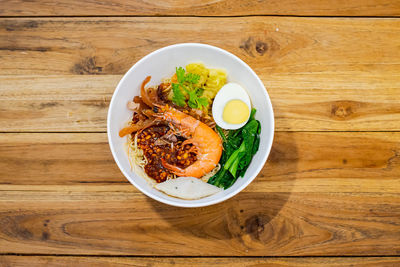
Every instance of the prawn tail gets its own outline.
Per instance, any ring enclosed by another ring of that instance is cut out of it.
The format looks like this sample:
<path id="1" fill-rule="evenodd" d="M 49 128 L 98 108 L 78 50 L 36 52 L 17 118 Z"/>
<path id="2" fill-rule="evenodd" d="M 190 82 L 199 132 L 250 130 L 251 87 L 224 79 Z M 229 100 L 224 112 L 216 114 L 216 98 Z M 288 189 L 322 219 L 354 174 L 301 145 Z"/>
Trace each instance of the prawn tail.
<path id="1" fill-rule="evenodd" d="M 182 169 L 174 165 L 170 164 L 163 159 L 161 159 L 162 165 L 169 170 L 178 176 L 184 176 L 185 174 L 185 173 L 184 169 Z"/>
<path id="2" fill-rule="evenodd" d="M 183 141 L 182 145 L 184 146 L 185 145 L 190 144 L 194 144 L 194 140 L 190 139 L 185 139 L 187 140 Z"/>
<path id="3" fill-rule="evenodd" d="M 188 151 L 190 153 L 195 153 L 197 156 L 198 152 L 197 147 L 196 148 L 195 141 L 192 139 L 188 139 L 184 141 L 183 140 L 182 146 L 189 145 L 194 145 L 190 147 Z"/>

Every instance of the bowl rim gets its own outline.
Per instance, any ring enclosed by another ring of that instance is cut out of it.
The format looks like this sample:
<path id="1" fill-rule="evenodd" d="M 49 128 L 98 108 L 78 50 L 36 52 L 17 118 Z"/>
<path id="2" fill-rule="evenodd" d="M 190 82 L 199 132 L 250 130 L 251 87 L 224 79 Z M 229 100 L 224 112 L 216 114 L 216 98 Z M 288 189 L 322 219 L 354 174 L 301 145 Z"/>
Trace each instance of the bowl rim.
<path id="1" fill-rule="evenodd" d="M 245 62 L 235 55 L 221 48 L 211 45 L 199 43 L 179 43 L 160 48 L 146 55 L 136 62 L 122 77 L 115 89 L 110 102 L 107 117 L 107 134 L 109 146 L 115 162 L 128 181 L 144 194 L 149 197 L 160 202 L 171 206 L 192 208 L 199 207 L 203 207 L 217 204 L 233 197 L 244 189 L 257 177 L 267 160 L 271 150 L 274 138 L 275 126 L 274 114 L 272 104 L 268 93 L 264 85 L 261 80 L 252 68 Z M 243 185 L 230 193 L 220 198 L 202 203 L 192 203 L 188 202 L 182 203 L 174 202 L 173 200 L 163 199 L 145 191 L 132 179 L 130 179 L 128 174 L 123 169 L 114 149 L 111 136 L 111 111 L 115 101 L 115 97 L 121 86 L 129 74 L 134 71 L 135 67 L 148 58 L 163 51 L 180 47 L 201 47 L 215 50 L 239 62 L 253 74 L 257 81 L 265 90 L 263 90 L 264 98 L 267 100 L 271 123 L 270 128 L 272 136 L 267 144 L 266 152 L 261 160 L 262 164 L 257 167 L 254 176 L 247 179 Z"/>

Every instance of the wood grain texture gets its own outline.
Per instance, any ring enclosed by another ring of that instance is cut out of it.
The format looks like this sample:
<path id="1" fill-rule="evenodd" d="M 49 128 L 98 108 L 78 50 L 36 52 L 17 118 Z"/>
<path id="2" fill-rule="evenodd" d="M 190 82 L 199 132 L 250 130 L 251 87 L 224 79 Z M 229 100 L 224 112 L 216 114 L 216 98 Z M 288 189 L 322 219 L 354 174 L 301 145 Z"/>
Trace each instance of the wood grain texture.
<path id="1" fill-rule="evenodd" d="M 92 257 L 82 256 L 83 257 L 72 256 L 0 256 L 0 265 L 7 267 L 17 266 L 24 267 L 47 266 L 67 267 L 72 266 L 81 267 L 91 266 L 95 267 L 100 266 L 153 266 L 198 266 L 202 267 L 217 266 L 226 266 L 239 267 L 246 266 L 251 267 L 270 266 L 274 267 L 293 266 L 313 267 L 326 266 L 338 266 L 342 267 L 359 266 L 368 266 L 373 267 L 377 266 L 388 267 L 392 267 L 400 264 L 400 259 L 397 257 L 366 257 L 360 258 L 356 257 L 336 258 L 323 257 L 313 258 L 178 258 L 168 257 L 164 258 L 142 257 Z"/>
<path id="2" fill-rule="evenodd" d="M 3 0 L 0 6 L 0 16 L 93 16 L 100 15 L 104 16 L 111 15 L 134 15 L 139 16 L 144 15 L 149 16 L 172 15 L 187 16 L 229 16 L 252 15 L 286 15 L 309 16 L 400 16 L 400 6 L 397 1 L 383 0 L 357 0 L 351 1 L 335 0 L 331 1 L 305 0 L 273 0 L 269 1 L 261 0 L 241 0 L 237 1 L 231 0 L 211 0 L 201 1 L 197 0 L 175 1 L 170 0 L 162 1 L 154 1 L 132 0 L 127 1 L 119 0 L 97 1 L 91 0 L 82 2 L 77 0 L 60 0 L 54 1 L 44 0 L 19 0 L 9 1 Z"/>
<path id="3" fill-rule="evenodd" d="M 243 18 L 80 18 L 0 19 L 0 57 L 2 61 L 0 68 L 0 108 L 0 126 L 3 131 L 104 131 L 107 107 L 112 93 L 118 81 L 133 63 L 148 53 L 163 46 L 179 42 L 205 42 L 222 47 L 242 58 L 259 74 L 270 93 L 275 110 L 278 131 L 313 131 L 317 130 L 346 131 L 400 131 L 400 108 L 399 104 L 400 88 L 400 56 L 398 52 L 400 24 L 399 19 L 365 19 L 257 17 Z M 16 74 L 25 76 L 15 78 Z"/>
<path id="4" fill-rule="evenodd" d="M 246 190 L 252 192 L 355 192 L 400 193 L 400 133 L 393 132 L 389 133 L 326 132 L 304 133 L 278 132 L 276 135 L 268 161 L 257 178 Z M 24 133 L 16 134 L 0 134 L 0 183 L 12 185 L 34 185 L 44 190 L 45 185 L 102 184 L 116 183 L 129 186 L 128 182 L 120 172 L 113 159 L 108 144 L 106 134 L 102 133 L 31 133 Z"/>
<path id="5" fill-rule="evenodd" d="M 61 0 L 0 1 L 0 49 L 0 266 L 170 266 L 175 265 L 230 266 L 399 266 L 400 242 L 400 19 L 400 2 L 387 0 L 324 1 L 310 0 L 233 1 L 229 0 L 183 1 Z M 150 52 L 167 45 L 183 42 L 201 42 L 221 47 L 243 59 L 257 72 L 268 90 L 274 107 L 277 130 L 270 157 L 260 174 L 245 190 L 233 198 L 214 206 L 194 209 L 184 209 L 165 205 L 148 198 L 131 185 L 119 171 L 110 153 L 105 132 L 107 109 L 114 89 L 124 73 L 138 60 Z M 371 18 L 342 18 L 329 16 L 371 16 Z"/>
<path id="6" fill-rule="evenodd" d="M 211 44 L 225 49 L 237 55 L 250 65 L 257 72 L 266 76 L 280 74 L 293 75 L 298 74 L 330 77 L 334 75 L 342 78 L 351 76 L 368 75 L 388 78 L 390 74 L 398 77 L 400 57 L 398 50 L 400 39 L 398 33 L 400 29 L 400 19 L 384 19 L 362 18 L 358 19 L 342 18 L 259 17 L 229 18 L 141 17 L 143 18 L 48 18 L 28 19 L 16 18 L 0 19 L 0 55 L 1 59 L 0 74 L 46 74 L 123 74 L 138 60 L 150 52 L 167 45 L 184 42 L 198 42 Z"/>
<path id="7" fill-rule="evenodd" d="M 400 130 L 400 79 L 395 75 L 359 75 L 355 77 L 348 75 L 330 76 L 314 74 L 282 75 L 270 75 L 262 73 L 260 76 L 268 90 L 274 108 L 277 131 L 342 131 L 346 130 L 357 131 L 391 131 Z M 106 132 L 106 122 L 108 106 L 113 92 L 122 75 L 65 75 L 43 76 L 20 76 L 2 75 L 0 79 L 0 129 L 4 132 L 17 131 L 32 132 L 87 131 Z"/>
<path id="8" fill-rule="evenodd" d="M 67 131 L 95 131 L 102 132 L 106 131 L 106 125 L 108 106 L 113 92 L 121 76 L 114 76 L 110 75 L 99 77 L 90 77 L 80 76 L 0 76 L 0 129 L 3 131 L 16 131 L 20 132 L 33 131 L 37 132 L 50 131 L 54 132 Z"/>
<path id="9" fill-rule="evenodd" d="M 101 187 L 97 190 L 85 191 L 85 186 L 77 186 L 82 190 L 65 190 L 55 185 L 52 191 L 32 190 L 3 190 L 0 195 L 0 253 L 13 253 L 101 255 L 113 255 L 216 256 L 256 256 L 355 255 L 397 255 L 400 250 L 400 194 L 380 193 L 255 193 L 243 192 L 231 199 L 220 204 L 208 207 L 195 209 L 184 209 L 165 205 L 150 199 L 141 193 L 118 191 Z"/>

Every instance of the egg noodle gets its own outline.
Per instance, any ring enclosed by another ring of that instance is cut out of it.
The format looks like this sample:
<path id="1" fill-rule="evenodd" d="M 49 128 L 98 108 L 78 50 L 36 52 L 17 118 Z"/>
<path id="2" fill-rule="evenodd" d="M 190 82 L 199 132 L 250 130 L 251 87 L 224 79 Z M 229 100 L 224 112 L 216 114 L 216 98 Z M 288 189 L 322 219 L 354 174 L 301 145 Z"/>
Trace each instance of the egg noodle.
<path id="1" fill-rule="evenodd" d="M 155 180 L 151 178 L 145 173 L 144 168 L 148 161 L 144 155 L 143 150 L 139 149 L 137 145 L 137 135 L 136 133 L 133 139 L 132 135 L 128 135 L 126 144 L 128 156 L 131 168 L 132 171 L 138 174 L 142 177 L 149 183 L 153 186 L 157 185 L 156 184 Z"/>
<path id="2" fill-rule="evenodd" d="M 144 170 L 145 166 L 148 162 L 144 154 L 142 149 L 138 148 L 137 143 L 137 135 L 136 133 L 133 139 L 132 135 L 128 135 L 126 144 L 127 152 L 131 168 L 132 171 L 138 174 L 154 187 L 157 184 L 154 179 L 149 177 Z M 200 179 L 205 182 L 206 182 L 219 171 L 221 167 L 218 163 L 217 166 L 211 171 L 205 175 Z M 177 178 L 175 174 L 171 174 L 173 175 L 168 176 L 167 180 L 173 179 Z"/>

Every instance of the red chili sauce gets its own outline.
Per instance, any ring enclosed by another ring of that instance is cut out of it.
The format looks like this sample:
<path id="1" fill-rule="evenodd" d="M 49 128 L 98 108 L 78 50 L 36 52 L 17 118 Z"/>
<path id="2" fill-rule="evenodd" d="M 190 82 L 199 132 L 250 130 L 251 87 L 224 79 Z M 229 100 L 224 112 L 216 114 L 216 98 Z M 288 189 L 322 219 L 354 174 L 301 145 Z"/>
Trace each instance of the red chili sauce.
<path id="1" fill-rule="evenodd" d="M 162 159 L 171 164 L 183 168 L 188 167 L 196 161 L 196 154 L 193 150 L 193 145 L 189 144 L 181 145 L 186 139 L 182 137 L 177 137 L 175 141 L 168 144 L 164 142 L 160 145 L 156 145 L 156 141 L 169 132 L 170 128 L 165 125 L 156 125 L 145 129 L 138 133 L 137 142 L 138 148 L 142 149 L 148 162 L 145 166 L 144 169 L 147 175 L 152 178 L 158 183 L 165 181 L 167 177 L 171 177 L 173 173 L 162 165 Z"/>

